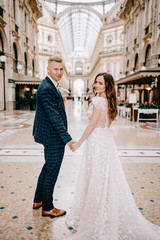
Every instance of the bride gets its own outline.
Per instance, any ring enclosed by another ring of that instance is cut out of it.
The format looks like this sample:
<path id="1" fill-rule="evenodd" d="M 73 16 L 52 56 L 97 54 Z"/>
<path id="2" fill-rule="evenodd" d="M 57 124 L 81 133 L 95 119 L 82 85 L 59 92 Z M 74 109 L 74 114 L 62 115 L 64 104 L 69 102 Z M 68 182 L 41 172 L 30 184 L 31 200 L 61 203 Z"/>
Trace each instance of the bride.
<path id="1" fill-rule="evenodd" d="M 117 104 L 114 81 L 112 75 L 105 73 L 101 73 L 96 76 L 94 84 L 94 92 L 98 95 L 93 98 L 88 111 L 90 121 L 87 127 L 79 141 L 73 145 L 74 152 L 86 139 L 86 144 L 76 188 L 76 192 L 70 213 L 67 215 L 66 224 L 76 230 L 78 230 L 67 240 L 148 240 L 160 240 L 160 227 L 152 224 L 144 218 L 136 206 L 129 187 L 119 158 L 117 152 L 114 140 L 110 130 L 110 126 L 117 116 Z"/>

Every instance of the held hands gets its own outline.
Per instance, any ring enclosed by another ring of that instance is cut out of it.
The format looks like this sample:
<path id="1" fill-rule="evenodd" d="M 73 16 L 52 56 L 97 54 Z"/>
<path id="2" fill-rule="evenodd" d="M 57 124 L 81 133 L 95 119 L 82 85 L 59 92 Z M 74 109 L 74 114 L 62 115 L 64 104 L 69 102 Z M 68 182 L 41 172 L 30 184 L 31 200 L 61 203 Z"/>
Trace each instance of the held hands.
<path id="1" fill-rule="evenodd" d="M 67 143 L 67 144 L 71 150 L 73 152 L 80 147 L 80 146 L 79 142 L 77 142 L 73 140 L 72 140 Z"/>
<path id="2" fill-rule="evenodd" d="M 72 148 L 72 152 L 76 151 L 80 146 L 80 143 L 79 142 L 75 142 L 74 144 L 73 142 Z"/>

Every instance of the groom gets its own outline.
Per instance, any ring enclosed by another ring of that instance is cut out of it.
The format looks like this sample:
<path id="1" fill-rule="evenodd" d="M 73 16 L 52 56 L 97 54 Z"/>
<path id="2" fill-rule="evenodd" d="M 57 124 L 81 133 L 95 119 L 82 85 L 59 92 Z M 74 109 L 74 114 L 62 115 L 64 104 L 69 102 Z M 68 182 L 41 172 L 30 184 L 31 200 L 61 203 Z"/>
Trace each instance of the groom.
<path id="1" fill-rule="evenodd" d="M 67 144 L 72 151 L 72 145 L 74 142 L 69 134 L 67 130 L 67 119 L 64 105 L 63 100 L 61 94 L 58 89 L 58 81 L 62 78 L 64 70 L 62 60 L 59 56 L 55 56 L 48 59 L 48 68 L 47 66 L 48 75 L 42 82 L 38 89 L 37 94 L 36 112 L 34 122 L 33 133 L 35 141 L 39 143 L 44 145 L 44 151 L 45 163 L 40 173 L 34 198 L 33 209 L 37 209 L 42 206 L 42 216 L 50 216 L 57 217 L 66 214 L 66 211 L 55 208 L 53 204 L 53 194 L 54 188 L 58 175 L 64 154 L 65 145 Z"/>

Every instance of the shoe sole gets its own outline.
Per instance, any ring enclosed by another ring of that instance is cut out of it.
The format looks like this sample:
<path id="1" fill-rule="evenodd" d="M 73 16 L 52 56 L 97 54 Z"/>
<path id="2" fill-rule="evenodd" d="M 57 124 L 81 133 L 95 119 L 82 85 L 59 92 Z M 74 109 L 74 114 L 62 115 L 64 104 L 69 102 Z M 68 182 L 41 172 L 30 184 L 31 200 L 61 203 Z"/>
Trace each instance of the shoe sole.
<path id="1" fill-rule="evenodd" d="M 52 215 L 44 215 L 42 214 L 43 217 L 58 217 L 66 215 L 66 213 L 64 213 L 64 214 L 56 216 Z"/>
<path id="2" fill-rule="evenodd" d="M 41 204 L 41 206 L 34 208 L 33 206 L 34 211 L 35 210 L 40 208 L 41 207 L 43 206 Z"/>

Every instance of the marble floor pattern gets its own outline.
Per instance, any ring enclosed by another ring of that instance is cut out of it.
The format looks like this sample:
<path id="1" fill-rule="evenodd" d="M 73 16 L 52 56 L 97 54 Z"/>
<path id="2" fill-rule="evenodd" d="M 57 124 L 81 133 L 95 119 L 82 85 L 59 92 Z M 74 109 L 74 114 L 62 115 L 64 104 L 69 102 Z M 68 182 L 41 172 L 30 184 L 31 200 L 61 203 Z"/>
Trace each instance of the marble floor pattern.
<path id="1" fill-rule="evenodd" d="M 65 216 L 58 218 L 45 218 L 41 216 L 41 209 L 35 210 L 32 209 L 33 198 L 38 176 L 43 164 L 43 147 L 33 141 L 32 132 L 32 126 L 35 112 L 25 111 L 9 111 L 7 112 L 0 112 L 0 239 L 5 240 L 63 240 L 74 232 L 65 225 Z M 130 186 L 132 194 L 139 209 L 146 219 L 160 226 L 160 124 L 149 122 L 143 122 L 138 124 L 130 121 L 129 119 L 118 117 L 116 121 L 111 128 L 113 135 L 115 139 L 126 177 Z M 66 146 L 65 156 L 54 192 L 54 202 L 56 207 L 64 209 L 68 211 L 71 205 L 74 194 L 77 175 L 82 157 L 84 145 L 73 154 Z M 69 124 L 69 131 L 75 140 L 79 138 L 87 123 L 87 104 L 85 101 L 83 105 L 79 102 L 66 101 L 66 107 Z"/>

